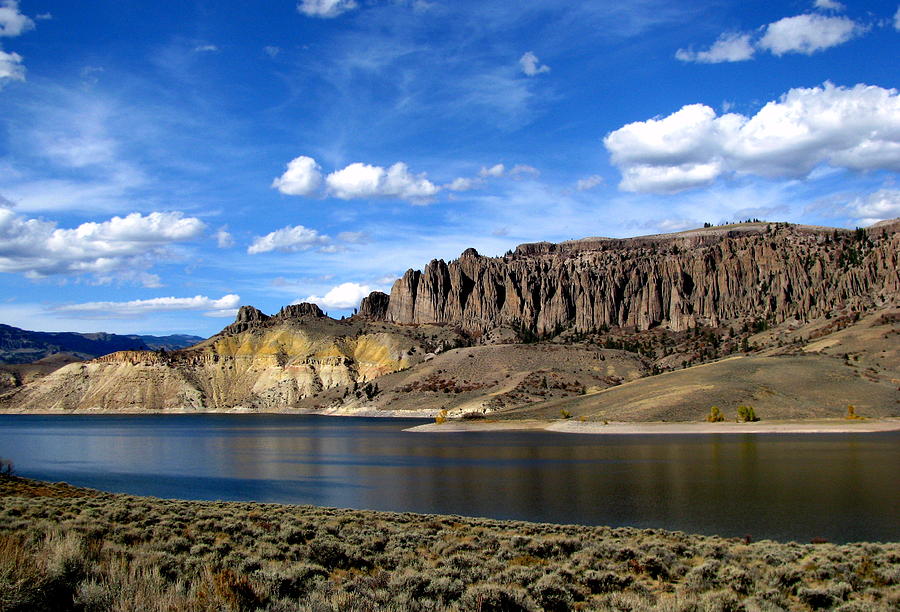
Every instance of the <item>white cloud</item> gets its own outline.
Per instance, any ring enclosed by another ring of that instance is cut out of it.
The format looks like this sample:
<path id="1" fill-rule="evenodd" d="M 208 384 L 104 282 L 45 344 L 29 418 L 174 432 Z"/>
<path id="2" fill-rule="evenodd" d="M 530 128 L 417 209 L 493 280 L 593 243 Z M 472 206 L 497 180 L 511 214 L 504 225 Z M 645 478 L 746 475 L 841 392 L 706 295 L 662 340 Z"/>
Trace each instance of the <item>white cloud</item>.
<path id="1" fill-rule="evenodd" d="M 336 17 L 347 11 L 357 8 L 358 4 L 353 0 L 301 0 L 296 7 L 298 11 L 310 17 L 329 18 Z"/>
<path id="2" fill-rule="evenodd" d="M 233 237 L 230 232 L 227 231 L 227 226 L 219 229 L 214 235 L 217 242 L 217 247 L 224 249 L 233 247 L 235 244 Z"/>
<path id="3" fill-rule="evenodd" d="M 194 52 L 218 52 L 220 48 L 216 45 L 212 44 L 202 44 L 204 45 L 199 45 L 194 48 Z"/>
<path id="4" fill-rule="evenodd" d="M 482 183 L 476 179 L 459 177 L 454 179 L 451 183 L 445 185 L 445 188 L 454 191 L 459 192 L 468 191 L 476 188 Z"/>
<path id="5" fill-rule="evenodd" d="M 834 0 L 815 0 L 815 7 L 819 9 L 828 10 L 839 11 L 843 11 L 846 7 L 841 3 Z"/>
<path id="6" fill-rule="evenodd" d="M 311 249 L 315 247 L 324 247 L 329 244 L 330 240 L 327 236 L 319 234 L 316 230 L 307 228 L 301 225 L 288 226 L 270 233 L 264 236 L 255 238 L 253 242 L 247 250 L 247 254 L 256 254 L 274 251 L 285 253 L 292 253 Z"/>
<path id="7" fill-rule="evenodd" d="M 5 79 L 25 81 L 25 68 L 22 64 L 23 57 L 16 53 L 8 53 L 0 49 L 0 86 L 2 86 L 2 81 Z"/>
<path id="8" fill-rule="evenodd" d="M 757 50 L 762 49 L 779 56 L 789 53 L 802 53 L 808 55 L 842 44 L 867 31 L 868 28 L 846 17 L 828 16 L 817 14 L 804 14 L 782 19 L 764 26 L 756 33 L 722 33 L 708 50 L 695 51 L 691 48 L 676 50 L 675 58 L 685 62 L 710 63 L 737 62 L 749 60 L 753 58 Z M 831 10 L 843 10 L 843 5 L 832 0 L 818 0 L 815 7 Z"/>
<path id="9" fill-rule="evenodd" d="M 312 295 L 301 301 L 318 304 L 321 308 L 332 308 L 341 310 L 345 310 L 358 307 L 362 299 L 370 294 L 372 290 L 369 286 L 350 282 L 346 282 L 332 288 L 323 297 Z"/>
<path id="10" fill-rule="evenodd" d="M 0 0 L 0 37 L 15 37 L 35 27 L 34 21 L 21 13 L 18 6 L 18 0 Z"/>
<path id="11" fill-rule="evenodd" d="M 510 177 L 511 176 L 530 175 L 535 177 L 540 175 L 540 171 L 536 168 L 532 166 L 523 164 L 518 164 L 509 170 Z"/>
<path id="12" fill-rule="evenodd" d="M 699 104 L 688 105 L 668 116 L 629 124 L 607 135 L 603 142 L 623 176 L 620 186 L 625 191 L 672 192 L 708 184 L 724 174 L 733 172 L 771 177 L 804 177 L 820 164 L 855 170 L 900 170 L 900 96 L 896 90 L 860 84 L 852 88 L 838 87 L 826 82 L 823 87 L 792 89 L 777 101 L 768 102 L 753 118 L 731 112 L 718 117 L 712 108 Z"/>
<path id="13" fill-rule="evenodd" d="M 715 42 L 709 50 L 696 52 L 690 49 L 678 49 L 675 55 L 677 59 L 687 62 L 710 63 L 737 62 L 751 59 L 755 53 L 750 34 L 730 33 L 723 33 Z"/>
<path id="14" fill-rule="evenodd" d="M 898 8 L 895 14 L 894 15 L 893 24 L 894 22 L 894 28 L 899 31 L 900 31 L 900 6 L 898 6 Z"/>
<path id="15" fill-rule="evenodd" d="M 158 277 L 142 273 L 165 256 L 169 245 L 197 238 L 206 227 L 199 219 L 188 217 L 179 212 L 155 212 L 145 216 L 137 212 L 124 217 L 114 216 L 109 221 L 84 223 L 73 229 L 58 229 L 56 222 L 23 217 L 7 207 L 0 207 L 0 272 L 23 273 L 32 279 L 59 274 L 91 273 L 101 281 L 108 281 L 113 277 L 138 279 L 149 285 L 159 285 Z"/>
<path id="16" fill-rule="evenodd" d="M 62 305 L 53 308 L 54 312 L 80 318 L 133 318 L 152 313 L 180 311 L 206 311 L 206 316 L 234 316 L 240 303 L 240 296 L 235 294 L 228 294 L 216 300 L 200 295 L 186 298 L 166 297 L 120 302 L 92 302 Z"/>
<path id="17" fill-rule="evenodd" d="M 326 176 L 326 184 L 333 195 L 341 199 L 349 199 L 379 197 L 395 197 L 416 202 L 425 201 L 436 194 L 440 189 L 426 178 L 424 173 L 416 175 L 410 173 L 406 164 L 399 161 L 388 168 L 356 162 Z"/>
<path id="18" fill-rule="evenodd" d="M 264 51 L 269 57 L 274 58 L 278 55 L 281 51 L 280 47 L 276 46 L 268 45 L 264 47 Z"/>
<path id="19" fill-rule="evenodd" d="M 283 175 L 275 179 L 272 184 L 272 188 L 276 188 L 282 193 L 288 195 L 308 196 L 312 194 L 318 189 L 322 182 L 321 168 L 313 158 L 305 156 L 299 156 L 289 162 Z"/>
<path id="20" fill-rule="evenodd" d="M 788 53 L 801 53 L 809 55 L 822 50 L 845 43 L 865 31 L 864 27 L 845 17 L 831 17 L 814 14 L 805 14 L 779 20 L 766 26 L 765 33 L 758 43 L 759 47 L 767 50 L 778 56 Z"/>
<path id="21" fill-rule="evenodd" d="M 890 189 L 882 189 L 863 197 L 858 197 L 851 202 L 848 207 L 849 214 L 854 217 L 859 225 L 865 227 L 880 221 L 900 217 L 900 190 Z"/>
<path id="22" fill-rule="evenodd" d="M 585 191 L 590 190 L 604 182 L 603 176 L 596 175 L 592 175 L 585 178 L 579 179 L 576 183 L 576 189 L 579 191 Z"/>
<path id="23" fill-rule="evenodd" d="M 529 51 L 520 56 L 519 63 L 523 73 L 528 76 L 533 76 L 550 71 L 550 67 L 546 65 L 541 64 L 537 56 L 533 52 Z"/>
<path id="24" fill-rule="evenodd" d="M 505 171 L 505 167 L 503 163 L 499 163 L 489 168 L 487 167 L 482 167 L 479 173 L 479 177 L 499 177 L 504 175 Z"/>

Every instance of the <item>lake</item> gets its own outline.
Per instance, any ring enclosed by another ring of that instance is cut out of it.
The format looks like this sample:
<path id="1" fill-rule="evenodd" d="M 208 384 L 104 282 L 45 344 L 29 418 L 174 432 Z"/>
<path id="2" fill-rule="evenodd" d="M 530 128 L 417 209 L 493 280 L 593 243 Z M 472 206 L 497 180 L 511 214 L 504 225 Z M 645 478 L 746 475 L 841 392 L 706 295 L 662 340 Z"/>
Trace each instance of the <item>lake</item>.
<path id="1" fill-rule="evenodd" d="M 411 419 L 341 418 L 304 415 L 0 415 L 0 456 L 12 460 L 19 475 L 118 492 L 185 499 L 242 500 L 518 519 L 545 522 L 661 528 L 727 536 L 806 541 L 818 536 L 833 541 L 900 541 L 900 432 L 870 434 L 662 435 L 577 435 L 538 431 L 419 434 L 401 431 L 424 421 Z"/>

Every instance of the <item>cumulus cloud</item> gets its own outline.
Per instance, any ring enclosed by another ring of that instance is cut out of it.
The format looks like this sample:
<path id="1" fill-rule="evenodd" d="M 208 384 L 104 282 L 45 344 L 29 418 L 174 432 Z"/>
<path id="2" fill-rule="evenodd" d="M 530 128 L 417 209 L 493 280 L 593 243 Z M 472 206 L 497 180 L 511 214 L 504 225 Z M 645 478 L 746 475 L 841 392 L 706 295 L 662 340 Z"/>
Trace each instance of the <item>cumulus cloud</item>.
<path id="1" fill-rule="evenodd" d="M 322 182 L 321 168 L 313 158 L 305 156 L 299 156 L 288 163 L 286 171 L 272 182 L 272 187 L 277 189 L 282 193 L 289 195 L 307 196 L 312 194 L 318 189 Z"/>
<path id="2" fill-rule="evenodd" d="M 539 74 L 549 72 L 551 67 L 541 64 L 537 56 L 533 52 L 529 51 L 520 56 L 519 63 L 523 73 L 528 76 L 535 76 Z"/>
<path id="3" fill-rule="evenodd" d="M 215 299 L 200 295 L 185 298 L 163 297 L 141 300 L 135 300 L 123 302 L 92 302 L 62 305 L 53 308 L 54 312 L 64 314 L 78 318 L 132 318 L 151 313 L 182 311 L 205 311 L 206 316 L 234 316 L 240 303 L 240 296 L 235 294 L 227 294 L 221 298 Z"/>
<path id="4" fill-rule="evenodd" d="M 15 37 L 35 27 L 34 21 L 20 12 L 18 4 L 18 0 L 0 0 L 0 37 Z"/>
<path id="5" fill-rule="evenodd" d="M 230 248 L 234 246 L 235 242 L 231 233 L 227 231 L 227 226 L 219 229 L 214 235 L 218 247 L 223 249 Z"/>
<path id="6" fill-rule="evenodd" d="M 341 310 L 345 310 L 358 307 L 362 299 L 371 293 L 372 289 L 367 285 L 363 285 L 351 282 L 346 282 L 332 288 L 323 296 L 310 295 L 302 301 L 316 304 L 323 308 L 332 308 Z"/>
<path id="7" fill-rule="evenodd" d="M 813 14 L 807 14 L 782 19 L 766 26 L 765 33 L 759 41 L 758 45 L 778 56 L 788 53 L 799 53 L 810 55 L 816 52 L 845 43 L 865 31 L 864 27 L 845 17 L 831 17 Z"/>
<path id="8" fill-rule="evenodd" d="M 890 189 L 883 189 L 865 196 L 856 198 L 849 204 L 848 209 L 849 214 L 854 217 L 860 226 L 868 226 L 880 221 L 900 217 L 900 190 Z"/>
<path id="9" fill-rule="evenodd" d="M 170 245 L 200 237 L 206 226 L 198 219 L 184 216 L 181 212 L 156 212 L 145 215 L 133 213 L 124 217 L 113 216 L 109 221 L 84 223 L 73 229 L 60 229 L 55 222 L 21 216 L 8 207 L 0 207 L 0 272 L 22 273 L 33 279 L 52 275 L 90 273 L 103 282 L 114 277 L 128 277 L 141 279 L 146 285 L 159 285 L 158 277 L 141 273 L 166 255 Z"/>
<path id="10" fill-rule="evenodd" d="M 273 180 L 272 187 L 287 195 L 310 196 L 316 194 L 324 183 L 327 192 L 336 197 L 347 200 L 360 198 L 395 197 L 417 203 L 426 202 L 439 192 L 441 188 L 429 181 L 424 173 L 412 174 L 405 163 L 398 162 L 387 168 L 358 162 L 349 165 L 342 169 L 332 172 L 323 178 L 322 169 L 312 157 L 300 156 L 290 161 L 283 175 Z"/>
<path id="11" fill-rule="evenodd" d="M 834 0 L 815 0 L 815 7 L 819 9 L 828 10 L 839 11 L 843 11 L 846 7 L 841 3 Z"/>
<path id="12" fill-rule="evenodd" d="M 800 53 L 808 55 L 842 44 L 866 32 L 868 28 L 846 17 L 828 16 L 813 13 L 784 18 L 762 27 L 755 33 L 722 33 L 708 50 L 695 51 L 691 48 L 676 50 L 675 58 L 685 62 L 710 63 L 734 62 L 745 61 L 753 58 L 757 50 L 768 51 L 777 56 L 789 53 Z M 816 3 L 817 8 L 825 8 L 831 10 L 841 10 L 843 6 L 831 0 L 821 0 Z"/>
<path id="13" fill-rule="evenodd" d="M 495 165 L 490 167 L 482 167 L 479 173 L 479 177 L 499 177 L 503 176 L 506 170 L 504 164 L 499 163 Z"/>
<path id="14" fill-rule="evenodd" d="M 297 5 L 297 10 L 306 16 L 324 18 L 331 18 L 336 17 L 348 11 L 355 9 L 358 5 L 355 0 L 301 0 Z"/>
<path id="15" fill-rule="evenodd" d="M 679 49 L 676 53 L 676 59 L 687 62 L 710 63 L 737 62 L 751 59 L 755 53 L 750 34 L 732 33 L 723 33 L 707 51 L 695 51 L 691 49 Z"/>
<path id="16" fill-rule="evenodd" d="M 628 124 L 606 136 L 604 142 L 613 162 L 622 172 L 621 188 L 626 191 L 675 192 L 708 184 L 727 173 L 754 174 L 769 177 L 804 177 L 820 164 L 855 170 L 900 170 L 900 96 L 896 90 L 860 84 L 849 89 L 826 83 L 821 87 L 792 89 L 777 101 L 768 102 L 753 118 L 731 112 L 718 116 L 712 108 L 701 104 L 688 105 L 666 117 Z"/>
<path id="17" fill-rule="evenodd" d="M 424 201 L 438 193 L 439 188 L 427 179 L 424 174 L 412 174 L 405 163 L 398 162 L 387 168 L 357 162 L 330 174 L 325 179 L 329 190 L 334 196 L 346 200 L 360 198 L 383 197 L 395 197 L 412 201 Z"/>
<path id="18" fill-rule="evenodd" d="M 477 188 L 481 182 L 475 179 L 461 177 L 456 178 L 450 183 L 444 186 L 449 190 L 459 192 L 468 191 Z"/>
<path id="19" fill-rule="evenodd" d="M 308 250 L 317 247 L 322 248 L 327 246 L 330 242 L 329 237 L 318 233 L 316 230 L 297 225 L 298 226 L 287 226 L 261 237 L 256 237 L 247 250 L 247 254 L 257 254 L 274 251 L 285 253 L 291 253 Z"/>
<path id="20" fill-rule="evenodd" d="M 23 57 L 16 53 L 8 53 L 0 49 L 0 85 L 5 79 L 25 81 L 25 68 L 22 64 Z"/>

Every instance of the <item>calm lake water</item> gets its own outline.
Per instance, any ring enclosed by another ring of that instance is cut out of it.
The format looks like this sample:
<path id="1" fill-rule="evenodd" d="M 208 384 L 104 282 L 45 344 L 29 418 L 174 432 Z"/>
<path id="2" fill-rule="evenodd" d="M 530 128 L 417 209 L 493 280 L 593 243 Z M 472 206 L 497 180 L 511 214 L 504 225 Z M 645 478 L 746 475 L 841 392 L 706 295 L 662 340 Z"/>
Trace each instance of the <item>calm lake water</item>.
<path id="1" fill-rule="evenodd" d="M 663 528 L 710 534 L 805 541 L 818 536 L 836 542 L 860 540 L 900 540 L 900 434 L 756 435 L 576 435 L 545 432 L 506 432 L 419 434 L 402 432 L 420 420 L 271 415 L 48 416 L 0 415 L 0 457 L 12 459 L 19 475 L 119 492 L 191 499 L 244 500 L 521 519 L 546 522 Z"/>

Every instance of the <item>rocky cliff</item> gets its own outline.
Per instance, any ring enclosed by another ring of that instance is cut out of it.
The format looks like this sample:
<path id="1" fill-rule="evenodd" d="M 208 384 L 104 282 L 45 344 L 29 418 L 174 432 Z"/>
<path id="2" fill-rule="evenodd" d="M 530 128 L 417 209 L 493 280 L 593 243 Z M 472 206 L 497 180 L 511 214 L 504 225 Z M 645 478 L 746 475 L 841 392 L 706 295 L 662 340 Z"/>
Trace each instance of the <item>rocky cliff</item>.
<path id="1" fill-rule="evenodd" d="M 646 330 L 660 325 L 676 331 L 758 318 L 777 323 L 793 317 L 804 321 L 842 307 L 863 308 L 896 300 L 900 290 L 898 263 L 900 251 L 900 220 L 857 231 L 782 224 L 748 223 L 671 234 L 624 239 L 593 238 L 556 244 L 546 242 L 522 245 L 503 257 L 483 257 L 470 248 L 454 261 L 432 260 L 423 271 L 409 270 L 394 284 L 389 297 L 375 292 L 363 302 L 360 315 L 396 323 L 442 323 L 458 325 L 471 332 L 483 332 L 505 325 L 543 336 L 564 329 L 587 332 L 613 326 Z"/>

